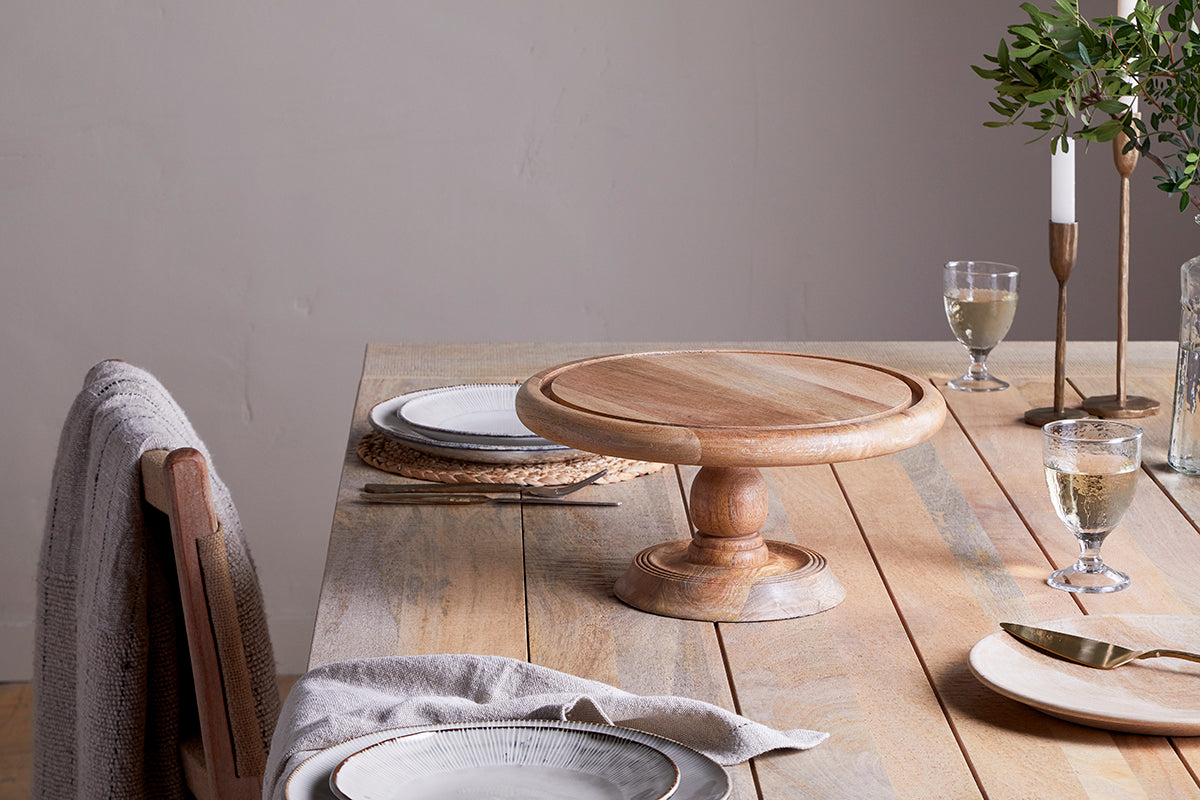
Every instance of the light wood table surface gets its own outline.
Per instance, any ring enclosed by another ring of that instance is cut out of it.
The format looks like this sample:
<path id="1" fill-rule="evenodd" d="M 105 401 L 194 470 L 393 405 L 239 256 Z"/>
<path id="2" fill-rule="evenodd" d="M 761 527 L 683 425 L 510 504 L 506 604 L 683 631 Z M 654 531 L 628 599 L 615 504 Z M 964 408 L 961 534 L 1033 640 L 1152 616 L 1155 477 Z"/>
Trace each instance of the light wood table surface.
<path id="1" fill-rule="evenodd" d="M 1014 385 L 1001 393 L 970 394 L 944 389 L 967 365 L 967 353 L 954 342 L 906 343 L 736 343 L 369 345 L 351 427 L 309 665 L 359 657 L 456 652 L 510 656 L 645 694 L 678 694 L 712 702 L 775 727 L 824 729 L 832 737 L 809 752 L 771 754 L 731 769 L 734 798 L 1200 798 L 1200 738 L 1121 734 L 1061 721 L 994 693 L 973 677 L 966 662 L 970 648 L 1005 621 L 1030 623 L 1091 614 L 1195 615 L 1200 608 L 1200 480 L 1172 473 L 1166 461 L 1176 346 L 1169 342 L 1128 344 L 1128 390 L 1161 401 L 1162 413 L 1137 421 L 1145 430 L 1143 469 L 1132 509 L 1104 547 L 1105 560 L 1133 577 L 1130 589 L 1110 595 L 1072 596 L 1044 584 L 1049 571 L 1074 561 L 1078 545 L 1051 508 L 1041 463 L 1039 430 L 1020 421 L 1026 409 L 1053 404 L 1053 342 L 1005 342 L 989 357 L 989 369 Z M 899 453 L 832 465 L 764 468 L 771 498 L 764 537 L 806 545 L 824 554 L 848 593 L 841 605 L 813 616 L 765 622 L 714 623 L 657 616 L 628 607 L 613 596 L 613 585 L 640 549 L 689 533 L 674 470 L 580 491 L 579 498 L 621 500 L 621 508 L 388 506 L 359 502 L 360 486 L 385 478 L 354 455 L 372 405 L 403 392 L 451 383 L 522 380 L 549 366 L 594 355 L 685 347 L 738 347 L 829 355 L 883 364 L 915 374 L 943 390 L 950 414 L 933 439 Z M 1067 352 L 1068 406 L 1115 386 L 1115 344 L 1070 342 Z"/>

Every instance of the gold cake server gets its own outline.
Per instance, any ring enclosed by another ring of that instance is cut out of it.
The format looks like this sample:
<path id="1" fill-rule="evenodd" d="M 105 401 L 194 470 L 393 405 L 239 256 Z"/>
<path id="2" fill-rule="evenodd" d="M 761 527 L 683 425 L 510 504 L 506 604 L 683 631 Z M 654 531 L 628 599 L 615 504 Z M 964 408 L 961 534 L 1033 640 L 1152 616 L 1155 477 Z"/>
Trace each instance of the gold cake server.
<path id="1" fill-rule="evenodd" d="M 1023 643 L 1061 658 L 1086 666 L 1099 669 L 1112 669 L 1138 659 L 1158 657 L 1171 657 L 1200 662 L 1200 654 L 1173 649 L 1159 648 L 1143 651 L 1134 650 L 1114 644 L 1067 633 L 1005 622 L 1000 626 Z"/>

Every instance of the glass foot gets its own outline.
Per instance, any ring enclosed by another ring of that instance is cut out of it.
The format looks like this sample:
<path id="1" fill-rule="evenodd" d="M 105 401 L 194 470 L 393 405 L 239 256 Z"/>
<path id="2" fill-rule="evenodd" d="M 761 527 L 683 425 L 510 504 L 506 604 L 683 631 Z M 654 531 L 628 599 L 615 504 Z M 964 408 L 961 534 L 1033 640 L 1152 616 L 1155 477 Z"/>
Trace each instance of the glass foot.
<path id="1" fill-rule="evenodd" d="M 1048 577 L 1047 582 L 1053 588 L 1075 593 L 1108 593 L 1122 590 L 1130 586 L 1130 578 L 1126 574 L 1105 566 L 1096 571 L 1085 571 L 1076 564 L 1069 567 L 1055 571 Z"/>
<path id="2" fill-rule="evenodd" d="M 979 392 L 998 391 L 1008 388 L 1010 384 L 1004 381 L 997 379 L 990 375 L 977 377 L 969 373 L 959 378 L 948 381 L 946 385 L 954 390 Z"/>

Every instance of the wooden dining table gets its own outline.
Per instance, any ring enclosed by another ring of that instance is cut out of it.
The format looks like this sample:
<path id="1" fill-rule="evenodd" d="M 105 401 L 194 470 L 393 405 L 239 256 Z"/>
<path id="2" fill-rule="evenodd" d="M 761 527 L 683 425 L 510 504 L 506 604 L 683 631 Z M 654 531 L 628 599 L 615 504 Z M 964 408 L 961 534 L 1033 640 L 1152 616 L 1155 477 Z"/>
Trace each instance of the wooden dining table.
<path id="1" fill-rule="evenodd" d="M 1127 353 L 1127 390 L 1162 402 L 1161 413 L 1133 421 L 1144 429 L 1143 462 L 1133 506 L 1102 548 L 1105 561 L 1133 577 L 1129 589 L 1107 595 L 1072 595 L 1046 585 L 1048 572 L 1074 562 L 1079 546 L 1052 509 L 1042 466 L 1040 430 L 1021 421 L 1026 410 L 1053 404 L 1053 342 L 1003 342 L 989 358 L 990 371 L 1013 385 L 996 393 L 966 393 L 945 388 L 969 362 L 963 347 L 949 342 L 881 342 L 374 344 L 367 346 L 335 510 L 309 665 L 374 656 L 467 653 L 508 656 L 649 695 L 681 695 L 710 702 L 776 728 L 826 730 L 830 738 L 810 751 L 771 753 L 731 768 L 734 798 L 1148 798 L 1200 798 L 1200 737 L 1123 733 L 1056 718 L 987 688 L 968 668 L 969 651 L 1006 621 L 1029 623 L 1104 615 L 1196 615 L 1200 609 L 1200 479 L 1177 474 L 1166 465 L 1176 350 L 1174 342 L 1130 342 Z M 370 467 L 356 455 L 373 405 L 408 391 L 460 383 L 521 381 L 550 366 L 585 357 L 683 347 L 770 350 L 847 358 L 906 371 L 942 391 L 949 410 L 942 428 L 927 441 L 894 454 L 835 464 L 763 468 L 770 498 L 764 537 L 808 546 L 825 556 L 847 593 L 838 606 L 809 616 L 758 622 L 709 622 L 660 616 L 627 606 L 613 595 L 614 584 L 639 551 L 658 542 L 689 537 L 682 487 L 697 470 L 687 466 L 581 490 L 575 497 L 621 502 L 620 507 L 473 506 L 401 506 L 363 502 L 359 491 L 366 482 L 410 480 Z M 1114 390 L 1115 344 L 1071 342 L 1066 353 L 1067 405 Z M 1200 706 L 1199 668 L 1192 705 Z"/>

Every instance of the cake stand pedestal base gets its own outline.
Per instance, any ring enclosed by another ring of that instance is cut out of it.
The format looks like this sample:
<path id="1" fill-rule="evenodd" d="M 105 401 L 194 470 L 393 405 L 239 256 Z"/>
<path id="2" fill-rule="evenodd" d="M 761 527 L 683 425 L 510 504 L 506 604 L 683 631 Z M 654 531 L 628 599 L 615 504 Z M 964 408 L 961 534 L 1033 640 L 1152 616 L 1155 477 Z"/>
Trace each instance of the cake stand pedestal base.
<path id="1" fill-rule="evenodd" d="M 764 542 L 770 558 L 758 567 L 726 568 L 694 564 L 687 559 L 691 541 L 681 540 L 652 546 L 639 553 L 615 587 L 616 596 L 633 607 L 660 615 L 680 618 L 721 622 L 776 620 L 815 614 L 836 606 L 845 598 L 845 590 L 820 554 L 798 545 L 775 541 Z"/>
<path id="2" fill-rule="evenodd" d="M 745 621 L 781 619 L 814 614 L 839 604 L 846 594 L 822 555 L 795 544 L 764 540 L 759 532 L 769 511 L 767 486 L 759 469 L 747 467 L 703 467 L 696 475 L 689 493 L 691 518 L 697 529 L 690 540 L 664 542 L 641 551 L 615 586 L 616 596 L 631 606 L 665 616 L 710 621 Z"/>

